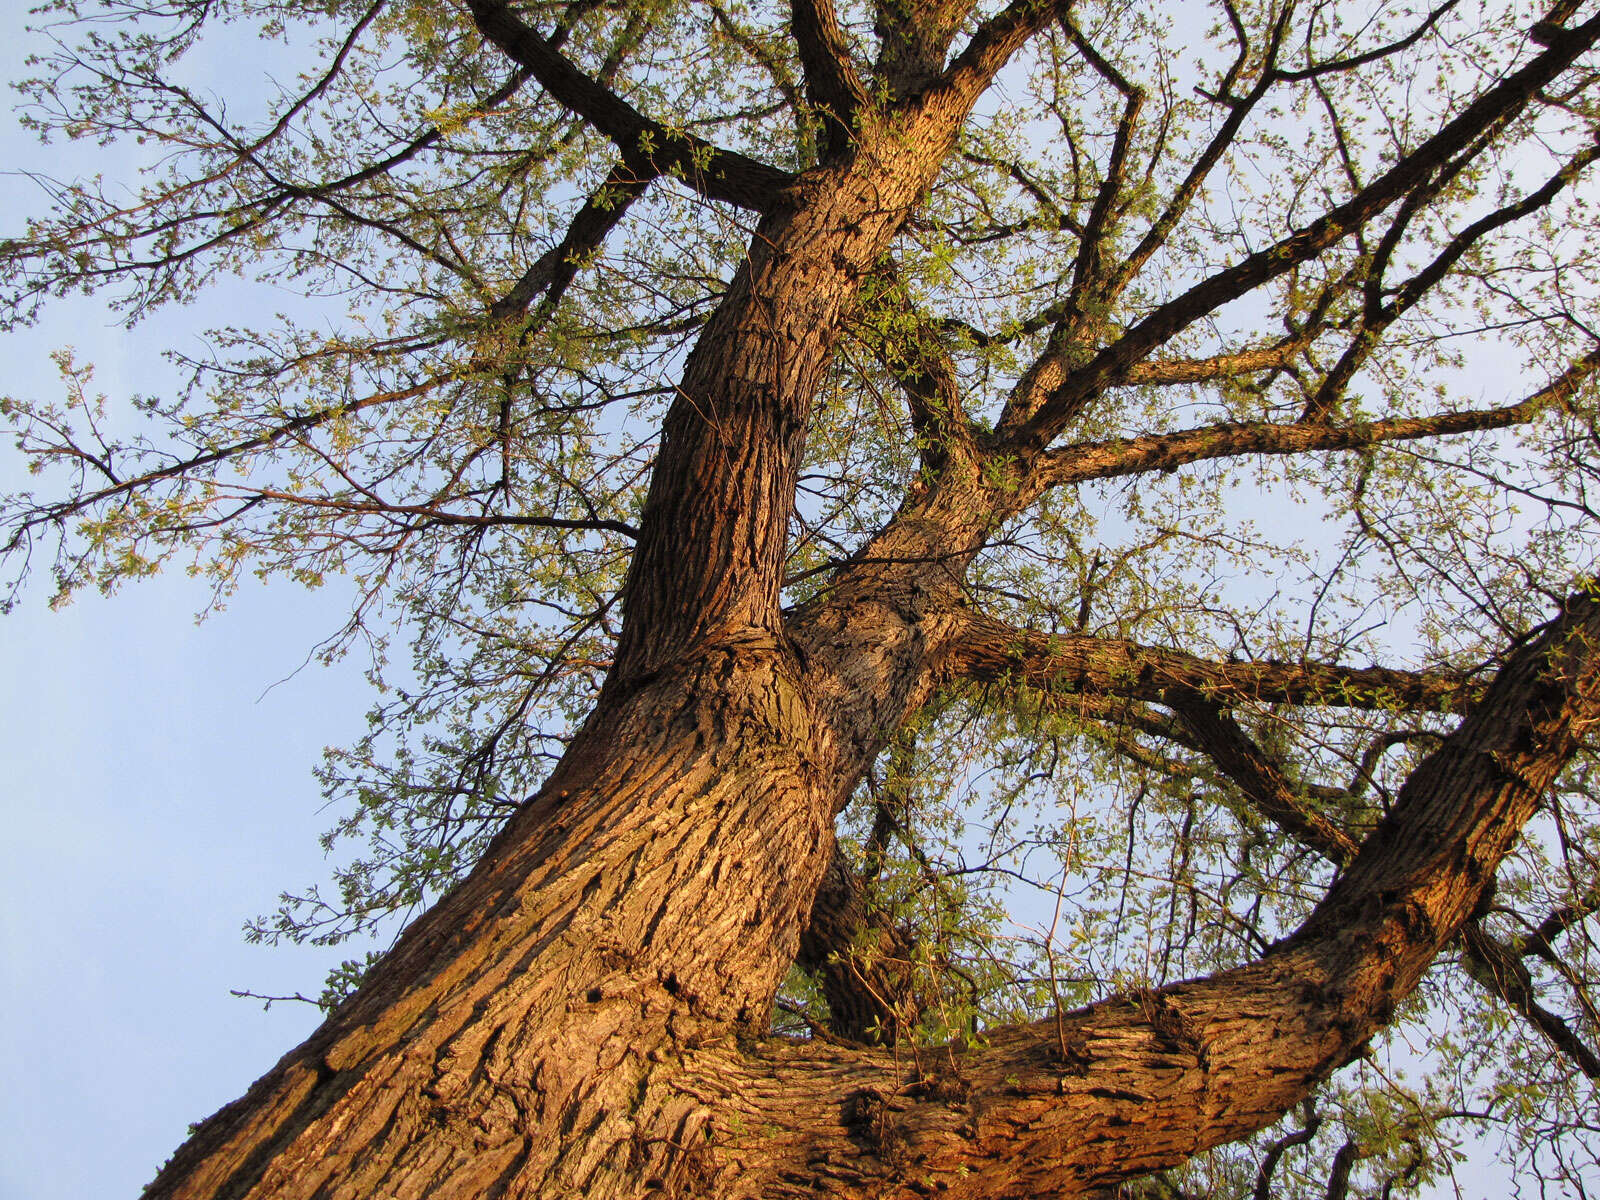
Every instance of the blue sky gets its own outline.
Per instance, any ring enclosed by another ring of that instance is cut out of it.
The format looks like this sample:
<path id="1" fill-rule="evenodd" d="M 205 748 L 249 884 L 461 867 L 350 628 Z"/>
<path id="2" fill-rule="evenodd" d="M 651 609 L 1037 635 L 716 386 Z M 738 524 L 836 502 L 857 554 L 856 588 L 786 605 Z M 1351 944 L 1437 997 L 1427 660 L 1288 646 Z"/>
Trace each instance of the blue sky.
<path id="1" fill-rule="evenodd" d="M 357 671 L 310 669 L 265 693 L 327 616 L 317 599 L 282 588 L 256 591 L 200 629 L 191 620 L 196 592 L 181 579 L 162 579 L 106 601 L 94 596 L 54 614 L 35 604 L 0 621 L 0 656 L 9 685 L 0 697 L 9 856 L 0 953 L 4 966 L 4 1055 L 13 1073 L 0 1114 L 0 1197 L 39 1200 L 134 1196 L 195 1121 L 234 1098 L 317 1023 L 309 1005 L 262 1005 L 229 996 L 229 988 L 315 994 L 331 952 L 272 951 L 243 943 L 241 921 L 269 906 L 278 889 L 316 877 L 323 867 L 315 836 L 322 824 L 309 767 L 325 742 L 359 723 L 362 691 Z"/>

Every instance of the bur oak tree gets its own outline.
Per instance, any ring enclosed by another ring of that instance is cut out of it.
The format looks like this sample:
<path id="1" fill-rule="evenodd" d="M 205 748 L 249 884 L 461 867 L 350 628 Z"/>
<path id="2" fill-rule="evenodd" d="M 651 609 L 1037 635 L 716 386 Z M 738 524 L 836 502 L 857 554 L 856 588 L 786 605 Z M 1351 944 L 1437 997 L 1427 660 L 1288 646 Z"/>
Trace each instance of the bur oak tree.
<path id="1" fill-rule="evenodd" d="M 370 738 L 330 753 L 321 777 L 340 814 L 332 885 L 288 894 L 251 935 L 333 941 L 405 924 L 388 951 L 335 973 L 322 1028 L 195 1131 L 150 1185 L 149 1197 L 1413 1195 L 1474 1129 L 1493 1132 L 1526 1187 L 1596 1188 L 1597 689 L 1595 180 L 1599 11 L 1593 4 L 874 0 L 49 0 L 21 114 L 42 134 L 142 145 L 137 179 L 39 179 L 41 210 L 3 244 L 6 320 L 19 329 L 56 296 L 87 290 L 115 304 L 141 353 L 140 317 L 198 301 L 214 327 L 203 350 L 175 347 L 172 392 L 107 400 L 65 352 L 63 396 L 5 402 L 39 486 L 4 506 L 13 578 L 48 567 L 62 596 L 182 564 L 227 592 L 243 574 L 350 578 L 359 602 L 327 653 L 368 642 L 379 687 Z M 229 323 L 236 278 L 275 289 L 278 320 Z"/>

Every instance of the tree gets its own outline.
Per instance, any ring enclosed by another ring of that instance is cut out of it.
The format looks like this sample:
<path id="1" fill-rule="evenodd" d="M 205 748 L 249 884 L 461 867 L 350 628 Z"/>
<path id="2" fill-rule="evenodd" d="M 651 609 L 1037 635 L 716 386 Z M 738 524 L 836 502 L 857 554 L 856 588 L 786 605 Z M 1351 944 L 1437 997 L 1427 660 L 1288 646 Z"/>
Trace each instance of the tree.
<path id="1" fill-rule="evenodd" d="M 1595 13 L 1586 5 L 1218 4 L 1204 29 L 1153 4 L 791 4 L 371 0 L 53 0 L 60 41 L 24 89 L 42 134 L 146 139 L 159 155 L 136 187 L 47 180 L 53 208 L 4 246 L 13 327 L 58 293 L 104 289 L 132 321 L 237 272 L 305 294 L 306 312 L 271 329 L 219 329 L 179 395 L 109 408 L 65 356 L 66 401 L 6 403 L 21 448 L 55 485 L 7 501 L 11 562 L 49 553 L 59 591 L 113 586 L 182 556 L 226 593 L 242 572 L 353 576 L 363 598 L 329 654 L 370 637 L 385 684 L 368 741 L 329 756 L 323 780 L 370 851 L 254 927 L 255 936 L 338 939 L 426 905 L 385 954 L 335 979 L 322 1029 L 196 1131 L 150 1187 L 151 1197 L 1185 1194 L 1406 1193 L 1437 1172 L 1442 1123 L 1478 1118 L 1509 1128 L 1529 1170 L 1576 1184 L 1593 1168 L 1595 805 L 1594 378 Z M 319 60 L 243 119 L 185 79 L 185 63 L 243 21 Z M 1369 1063 L 1373 1038 L 1449 1008 L 1453 1024 L 1432 1039 L 1454 1067 L 1411 1091 Z M 385 668 L 385 612 L 412 636 L 411 668 Z M 1516 1025 L 1504 1068 L 1473 1070 L 1473 1053 Z M 1281 511 L 1314 508 L 1322 532 L 1301 540 Z"/>

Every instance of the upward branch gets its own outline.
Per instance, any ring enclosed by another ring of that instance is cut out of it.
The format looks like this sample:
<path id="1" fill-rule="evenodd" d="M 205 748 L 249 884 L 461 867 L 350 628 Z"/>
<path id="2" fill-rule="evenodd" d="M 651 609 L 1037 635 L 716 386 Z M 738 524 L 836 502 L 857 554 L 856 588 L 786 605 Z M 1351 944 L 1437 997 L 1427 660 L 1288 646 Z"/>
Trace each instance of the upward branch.
<path id="1" fill-rule="evenodd" d="M 865 87 L 857 75 L 832 0 L 794 0 L 791 4 L 791 26 L 806 81 L 808 97 L 824 123 L 823 136 L 831 154 L 837 154 L 847 146 L 860 109 L 870 101 Z"/>
<path id="2" fill-rule="evenodd" d="M 1509 428 L 1529 422 L 1570 402 L 1600 368 L 1600 349 L 1581 356 L 1556 379 L 1517 402 L 1493 408 L 1447 411 L 1426 416 L 1350 423 L 1338 426 L 1262 422 L 1220 424 L 1170 433 L 1062 446 L 1042 454 L 1021 497 L 1030 497 L 1040 489 L 1172 469 L 1189 463 L 1255 455 L 1283 455 L 1360 450 L 1400 443 Z"/>
<path id="3" fill-rule="evenodd" d="M 1393 167 L 1299 231 L 1213 275 L 1160 306 L 1071 373 L 1038 406 L 1018 405 L 1006 412 L 998 431 L 1008 449 L 1026 455 L 1038 453 L 1058 434 L 1088 396 L 1098 394 L 1149 354 L 1203 317 L 1316 256 L 1360 228 L 1415 187 L 1423 184 L 1492 128 L 1511 118 L 1600 39 L 1600 15 L 1575 28 L 1552 33 L 1544 50 L 1497 85 L 1491 87 Z"/>

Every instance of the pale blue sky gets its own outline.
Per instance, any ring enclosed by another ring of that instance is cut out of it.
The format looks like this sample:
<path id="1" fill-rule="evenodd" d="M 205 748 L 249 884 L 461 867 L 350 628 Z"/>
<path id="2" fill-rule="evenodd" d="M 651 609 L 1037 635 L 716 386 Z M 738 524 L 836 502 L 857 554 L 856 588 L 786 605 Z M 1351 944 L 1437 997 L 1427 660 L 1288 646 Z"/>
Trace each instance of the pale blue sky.
<path id="1" fill-rule="evenodd" d="M 305 1005 L 261 1005 L 229 996 L 229 988 L 316 994 L 330 952 L 294 952 L 247 946 L 239 933 L 243 919 L 270 906 L 277 890 L 315 878 L 322 866 L 315 836 L 323 824 L 309 767 L 324 743 L 358 726 L 363 692 L 355 672 L 311 669 L 262 695 L 328 617 L 315 600 L 283 588 L 257 591 L 201 629 L 189 619 L 197 594 L 181 580 L 164 578 L 107 601 L 89 597 L 60 613 L 25 610 L 0 620 L 0 661 L 9 684 L 0 695 L 4 819 L 10 853 L 0 947 L 6 1003 L 3 1052 L 12 1077 L 0 1116 L 0 1195 L 9 1200 L 64 1200 L 135 1195 L 193 1122 L 234 1098 L 315 1025 L 316 1013 Z"/>

